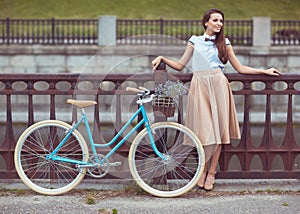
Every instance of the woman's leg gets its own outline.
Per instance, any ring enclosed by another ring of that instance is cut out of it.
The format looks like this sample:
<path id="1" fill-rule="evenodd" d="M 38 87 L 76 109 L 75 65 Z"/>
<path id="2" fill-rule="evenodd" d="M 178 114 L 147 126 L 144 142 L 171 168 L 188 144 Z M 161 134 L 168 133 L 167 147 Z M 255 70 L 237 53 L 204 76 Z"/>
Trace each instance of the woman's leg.
<path id="1" fill-rule="evenodd" d="M 217 147 L 214 153 L 211 158 L 209 172 L 214 173 L 216 172 L 216 169 L 218 164 L 219 158 L 221 153 L 222 145 L 217 145 Z"/>
<path id="2" fill-rule="evenodd" d="M 204 151 L 205 155 L 205 163 L 204 167 L 203 172 L 198 182 L 197 181 L 197 185 L 201 188 L 203 188 L 205 183 L 205 178 L 206 180 L 208 166 L 213 153 L 214 147 L 213 145 L 208 145 L 210 146 L 203 146 Z"/>
<path id="3" fill-rule="evenodd" d="M 215 151 L 210 160 L 210 166 L 207 175 L 206 180 L 204 186 L 205 189 L 208 190 L 212 190 L 215 180 L 216 169 L 218 164 L 219 159 L 221 152 L 222 147 L 221 145 L 217 145 L 217 147 Z"/>
<path id="4" fill-rule="evenodd" d="M 206 146 L 203 146 L 204 151 L 205 155 L 205 163 L 203 172 L 197 184 L 200 188 L 203 188 L 205 183 L 205 181 L 207 174 L 208 168 L 210 164 L 211 160 L 215 153 L 218 147 L 218 145 L 210 145 Z"/>
<path id="5" fill-rule="evenodd" d="M 201 188 L 203 188 L 205 183 L 205 181 L 207 174 L 207 161 L 204 166 L 204 169 L 202 174 L 198 182 L 197 181 L 197 185 Z"/>

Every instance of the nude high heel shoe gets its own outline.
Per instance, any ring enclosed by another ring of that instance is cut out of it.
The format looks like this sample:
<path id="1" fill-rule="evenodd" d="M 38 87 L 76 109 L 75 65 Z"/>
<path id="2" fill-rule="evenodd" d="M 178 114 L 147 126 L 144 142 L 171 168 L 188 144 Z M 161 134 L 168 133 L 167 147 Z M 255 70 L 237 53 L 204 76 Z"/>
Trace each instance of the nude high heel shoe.
<path id="1" fill-rule="evenodd" d="M 215 176 L 216 172 L 208 172 L 207 177 L 206 175 L 206 180 L 204 185 L 204 189 L 208 191 L 209 191 L 213 190 L 215 181 Z"/>

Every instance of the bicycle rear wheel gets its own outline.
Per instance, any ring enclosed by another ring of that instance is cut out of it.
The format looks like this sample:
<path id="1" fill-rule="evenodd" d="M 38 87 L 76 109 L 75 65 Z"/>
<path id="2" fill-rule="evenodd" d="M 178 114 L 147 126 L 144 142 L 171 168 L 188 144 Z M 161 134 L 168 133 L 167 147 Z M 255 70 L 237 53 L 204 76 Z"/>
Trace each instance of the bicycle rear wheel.
<path id="1" fill-rule="evenodd" d="M 131 146 L 129 154 L 129 166 L 132 175 L 140 187 L 150 194 L 161 197 L 174 197 L 179 196 L 189 191 L 195 186 L 203 171 L 205 160 L 203 148 L 195 134 L 188 128 L 180 124 L 172 122 L 161 122 L 151 125 L 152 133 L 156 146 L 161 153 L 167 158 L 163 160 L 155 154 L 149 140 L 149 136 L 147 130 L 145 129 L 137 135 Z"/>
<path id="2" fill-rule="evenodd" d="M 47 156 L 53 151 L 66 135 L 71 128 L 70 124 L 55 120 L 45 120 L 37 123 L 27 128 L 19 138 L 15 148 L 14 160 L 15 162 L 15 167 L 20 178 L 29 188 L 39 193 L 47 195 L 57 195 L 65 193 L 71 190 L 82 180 L 85 175 L 86 169 L 77 169 L 75 165 L 70 163 L 48 159 Z M 74 160 L 87 162 L 88 158 L 88 148 L 84 139 L 80 133 L 75 129 L 66 142 L 58 152 L 58 156 Z"/>

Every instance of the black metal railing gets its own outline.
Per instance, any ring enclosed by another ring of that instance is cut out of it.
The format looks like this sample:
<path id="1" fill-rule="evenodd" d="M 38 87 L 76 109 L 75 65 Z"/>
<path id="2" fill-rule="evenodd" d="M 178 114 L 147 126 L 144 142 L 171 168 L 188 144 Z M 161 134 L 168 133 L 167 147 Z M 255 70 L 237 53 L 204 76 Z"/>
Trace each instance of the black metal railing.
<path id="1" fill-rule="evenodd" d="M 97 20 L 79 20 L 57 19 L 12 19 L 6 18 L 8 19 L 0 19 L 0 44 L 24 44 L 28 45 L 32 44 L 53 45 L 62 45 L 60 44 L 68 45 L 73 44 L 84 45 L 88 45 L 97 44 L 98 36 L 98 26 L 97 28 L 98 22 Z"/>
<path id="2" fill-rule="evenodd" d="M 300 144 L 299 125 L 294 121 L 297 117 L 297 108 L 294 108 L 294 102 L 299 101 L 300 91 L 300 74 L 283 74 L 279 77 L 273 77 L 261 75 L 246 75 L 230 73 L 226 75 L 230 83 L 240 87 L 233 87 L 234 97 L 242 99 L 242 104 L 236 104 L 243 113 L 243 118 L 241 122 L 242 138 L 229 145 L 224 146 L 219 163 L 220 168 L 218 174 L 219 178 L 300 178 Z M 102 142 L 104 130 L 100 128 L 105 121 L 105 114 L 109 111 L 105 105 L 105 97 L 114 97 L 112 104 L 113 112 L 113 129 L 117 130 L 121 126 L 123 117 L 130 108 L 137 109 L 133 95 L 129 95 L 124 89 L 127 84 L 134 86 L 141 86 L 154 85 L 156 80 L 162 80 L 156 71 L 155 74 L 127 75 L 73 74 L 0 74 L 0 96 L 4 119 L 0 134 L 0 179 L 7 179 L 18 178 L 14 166 L 14 149 L 17 139 L 25 128 L 37 121 L 37 113 L 41 112 L 44 119 L 59 119 L 58 114 L 64 112 L 69 120 L 76 118 L 76 114 L 69 105 L 65 104 L 66 98 L 75 98 L 84 95 L 85 99 L 92 99 L 99 102 L 93 111 L 93 135 L 96 142 Z M 256 107 L 251 101 L 254 96 L 265 98 L 264 108 L 262 109 L 264 116 L 260 130 L 264 130 L 261 138 L 253 139 L 253 132 L 257 132 L 255 128 L 256 124 L 251 122 L 251 115 Z M 287 102 L 282 113 L 285 119 L 280 125 L 280 131 L 273 129 L 275 125 L 272 120 L 274 108 L 278 108 L 280 104 L 272 105 L 273 101 L 280 97 Z M 179 79 L 185 83 L 190 83 L 192 74 L 177 74 L 169 77 Z M 129 177 L 129 170 L 120 165 L 113 176 Z M 127 157 L 130 144 L 125 144 L 120 149 L 117 156 L 111 158 Z M 15 123 L 21 110 L 22 118 L 25 122 L 20 131 L 20 123 Z M 174 120 L 183 122 L 183 114 L 178 113 Z M 130 107 L 122 105 L 123 100 L 131 100 Z M 182 101 L 177 112 L 184 112 Z M 102 88 L 104 83 L 110 83 L 111 87 Z M 259 82 L 263 87 L 252 87 Z M 280 135 L 275 139 L 274 134 Z M 279 83 L 283 87 L 276 87 Z"/>
<path id="3" fill-rule="evenodd" d="M 283 20 L 271 20 L 272 45 L 278 46 L 283 45 L 300 45 L 300 21 L 298 20 L 291 20 L 287 21 Z"/>
<path id="4" fill-rule="evenodd" d="M 0 19 L 0 44 L 15 44 L 30 45 L 34 44 L 49 45 L 98 45 L 98 31 L 104 29 L 98 29 L 98 19 L 85 20 L 75 19 L 12 19 L 8 18 L 6 19 Z M 162 19 L 152 20 L 126 20 L 118 19 L 116 32 L 117 36 L 117 44 L 132 44 L 137 45 L 141 44 L 146 45 L 154 44 L 163 45 L 172 45 L 185 44 L 191 35 L 199 35 L 203 33 L 201 20 L 166 20 Z M 272 45 L 300 45 L 300 20 L 282 20 L 278 21 L 274 20 L 271 24 Z M 251 46 L 253 40 L 252 36 L 253 28 L 253 24 L 252 20 L 225 20 L 225 34 L 230 40 L 233 45 L 246 46 Z"/>
<path id="5" fill-rule="evenodd" d="M 161 19 L 159 20 L 117 20 L 117 26 L 118 44 L 155 44 L 168 45 L 185 44 L 192 35 L 201 35 L 204 31 L 202 27 L 202 20 L 165 20 Z M 233 21 L 229 20 L 225 21 L 226 29 L 225 34 L 230 40 L 233 45 L 237 45 L 248 46 L 252 45 L 252 20 L 244 21 Z"/>

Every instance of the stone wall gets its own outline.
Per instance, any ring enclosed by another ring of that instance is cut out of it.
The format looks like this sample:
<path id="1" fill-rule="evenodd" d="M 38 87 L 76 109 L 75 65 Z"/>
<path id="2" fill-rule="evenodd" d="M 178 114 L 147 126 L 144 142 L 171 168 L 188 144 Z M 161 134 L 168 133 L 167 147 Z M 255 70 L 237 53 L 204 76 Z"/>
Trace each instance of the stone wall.
<path id="1" fill-rule="evenodd" d="M 78 73 L 82 72 L 91 73 L 108 73 L 115 72 L 136 73 L 151 72 L 151 62 L 156 55 L 163 55 L 173 59 L 179 59 L 184 52 L 185 46 L 152 46 L 112 45 L 103 47 L 97 46 L 0 46 L 0 71 L 3 73 Z M 300 47 L 290 46 L 283 46 L 269 47 L 263 46 L 243 47 L 233 47 L 237 56 L 243 65 L 259 68 L 277 67 L 282 73 L 296 73 L 300 71 Z M 226 64 L 226 72 L 235 72 L 232 68 L 230 64 Z M 187 69 L 191 68 L 189 63 Z M 168 68 L 169 71 L 173 70 Z"/>

